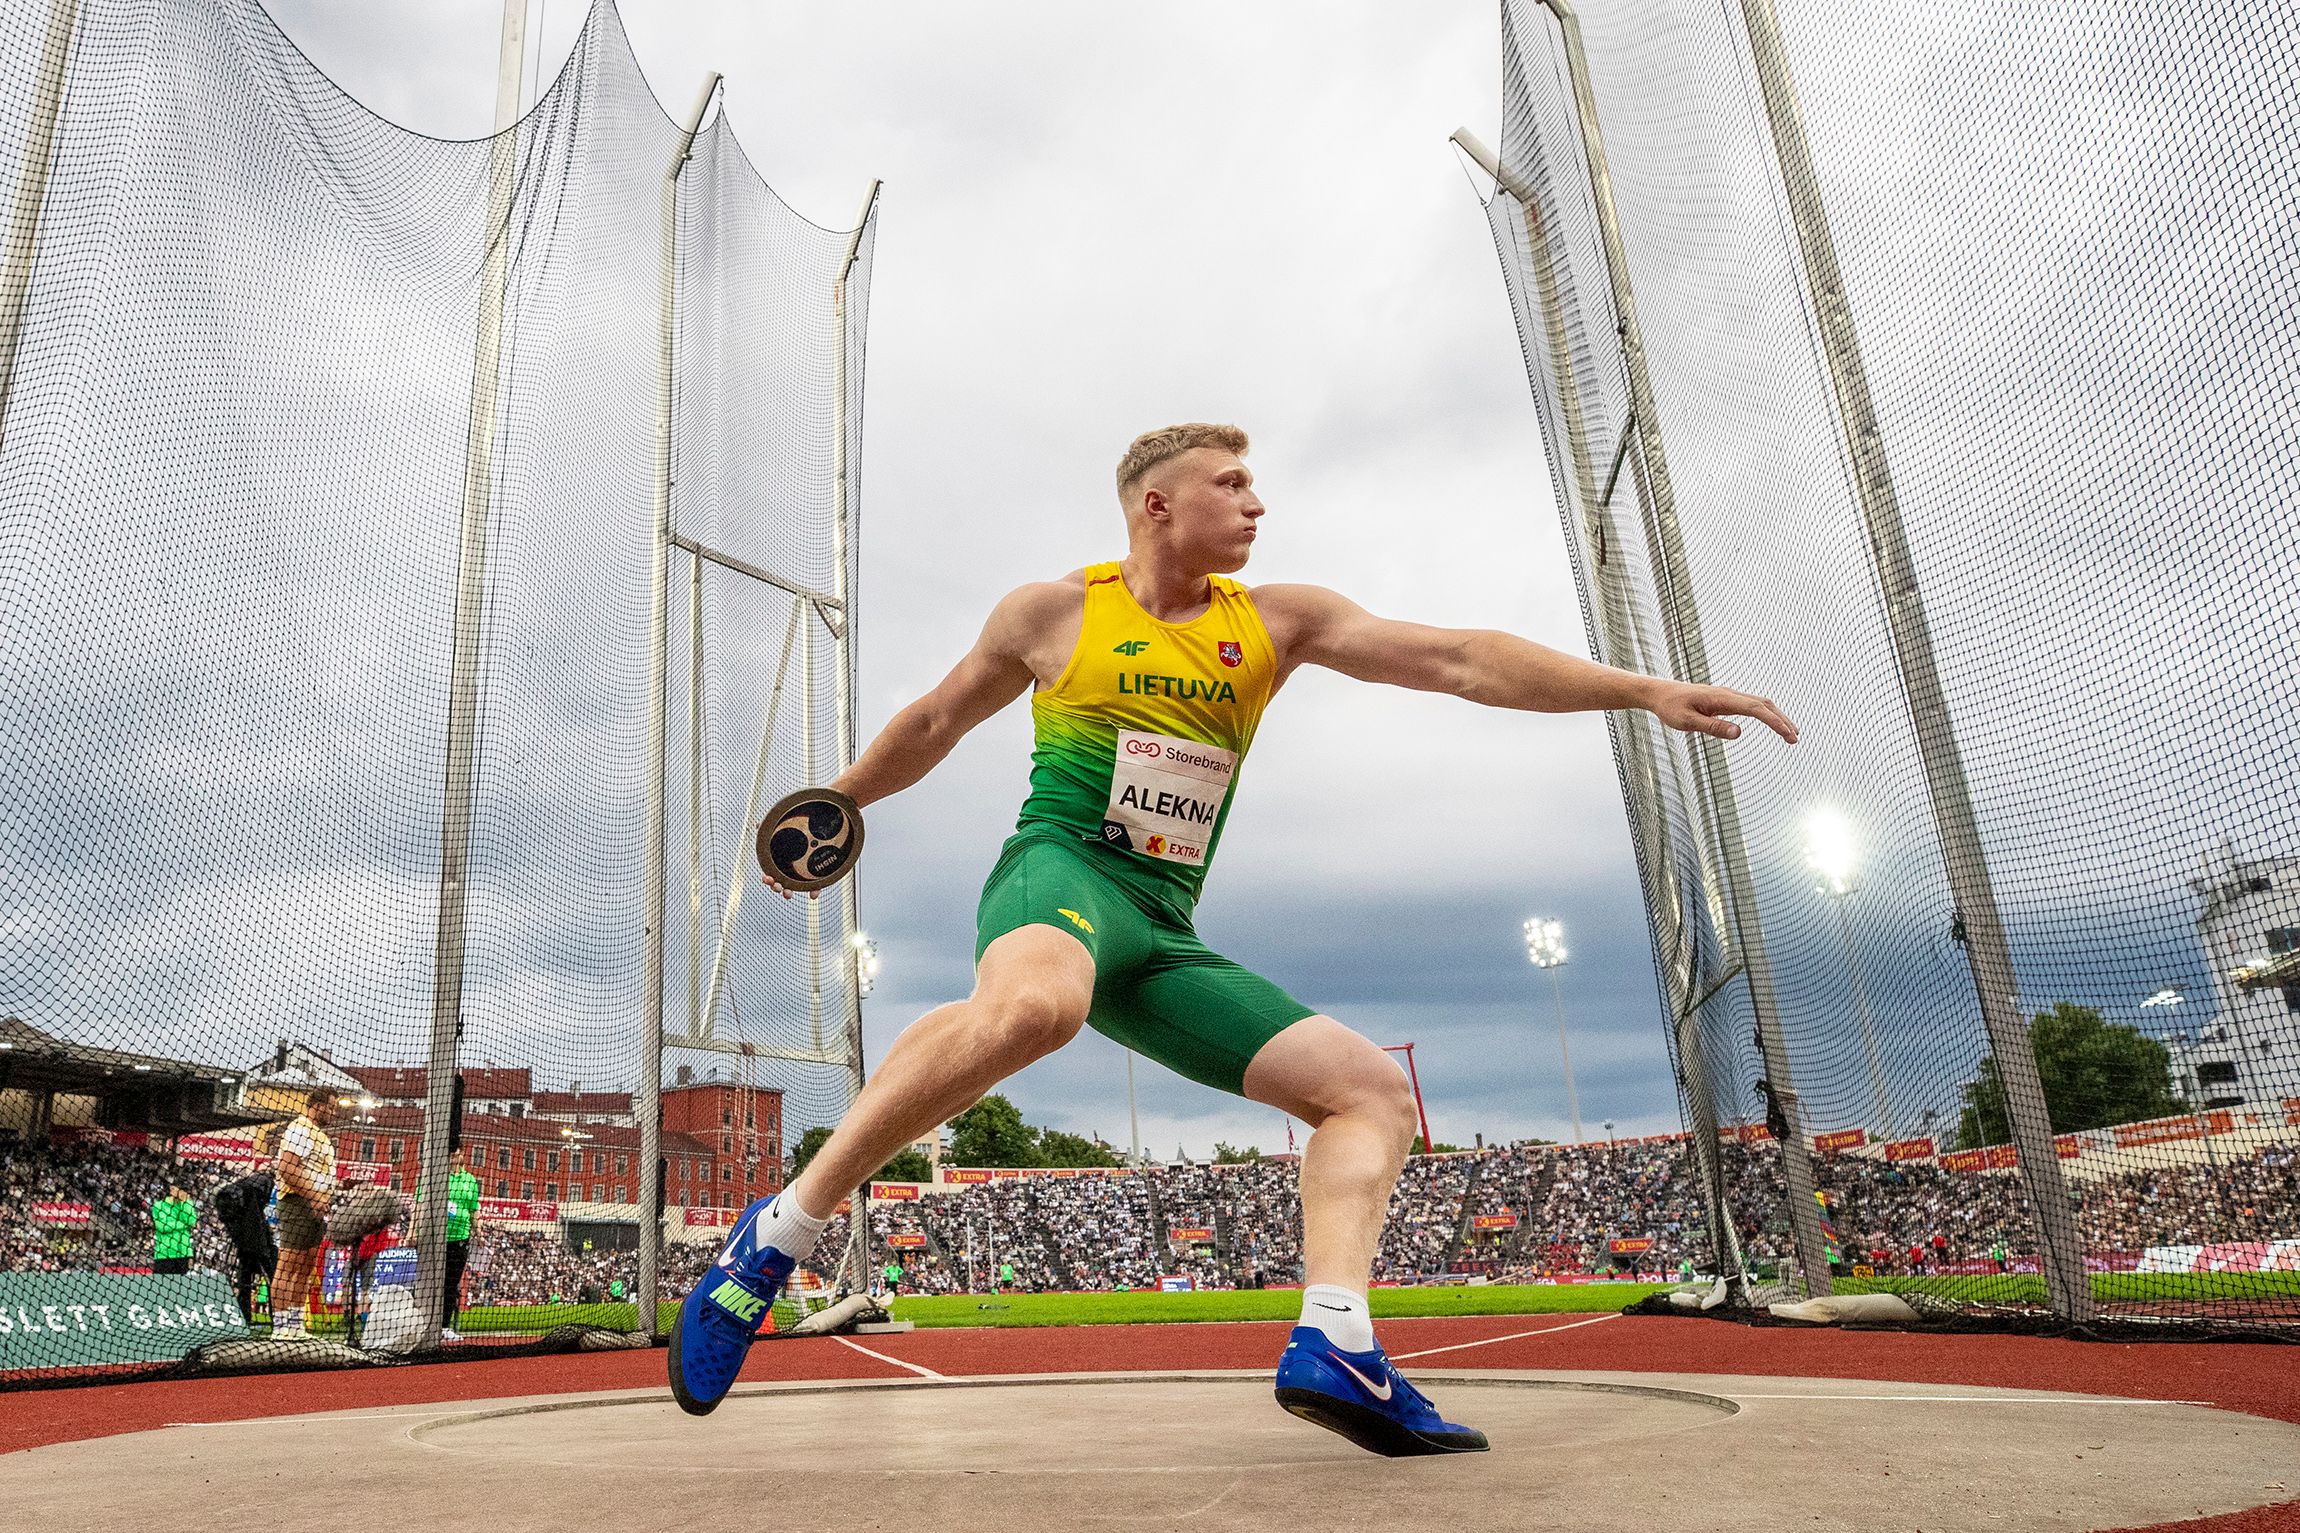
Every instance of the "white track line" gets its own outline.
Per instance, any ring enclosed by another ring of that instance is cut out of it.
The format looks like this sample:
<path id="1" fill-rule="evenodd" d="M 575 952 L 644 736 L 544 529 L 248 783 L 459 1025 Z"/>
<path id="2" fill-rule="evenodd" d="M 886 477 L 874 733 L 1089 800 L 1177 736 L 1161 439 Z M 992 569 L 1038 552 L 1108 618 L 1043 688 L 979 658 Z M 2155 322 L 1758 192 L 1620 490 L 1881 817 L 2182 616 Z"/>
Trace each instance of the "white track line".
<path id="1" fill-rule="evenodd" d="M 832 1338 L 851 1349 L 885 1363 L 905 1369 L 927 1378 L 941 1378 L 945 1376 L 923 1366 L 908 1362 L 873 1350 L 843 1336 L 837 1336 Z"/>
<path id="2" fill-rule="evenodd" d="M 1578 1321 L 1478 1340 L 1433 1348 L 1405 1354 L 1393 1354 L 1389 1360 L 1397 1362 L 1572 1329 L 1620 1318 L 1618 1314 L 1610 1313 Z"/>
<path id="3" fill-rule="evenodd" d="M 1762 1399 L 1804 1401 L 1870 1401 L 1904 1403 L 1944 1403 L 2049 1406 L 2211 1406 L 2214 1402 L 2116 1397 L 2083 1397 L 2049 1396 L 2038 1398 L 2018 1396 L 1972 1396 L 1867 1394 L 1740 1393 L 1735 1391 L 1726 1397 L 1735 1400 Z"/>

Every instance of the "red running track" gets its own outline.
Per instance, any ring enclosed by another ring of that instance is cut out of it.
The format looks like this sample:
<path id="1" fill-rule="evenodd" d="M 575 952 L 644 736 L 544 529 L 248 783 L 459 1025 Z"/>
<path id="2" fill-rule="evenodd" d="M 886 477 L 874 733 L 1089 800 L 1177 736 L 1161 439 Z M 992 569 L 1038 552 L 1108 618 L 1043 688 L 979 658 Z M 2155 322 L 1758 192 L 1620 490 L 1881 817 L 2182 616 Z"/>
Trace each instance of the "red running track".
<path id="1" fill-rule="evenodd" d="M 2300 1424 L 2300 1348 L 2262 1344 L 2107 1344 L 2001 1336 L 1924 1336 L 1887 1332 L 1763 1329 L 1681 1318 L 1541 1315 L 1387 1320 L 1381 1328 L 1392 1356 L 1432 1369 L 1476 1368 L 1647 1371 L 1892 1380 L 2186 1399 Z M 149 1382 L 0 1394 L 0 1452 L 191 1422 L 398 1405 L 665 1386 L 665 1356 L 658 1350 L 428 1365 L 357 1372 Z M 890 1336 L 769 1342 L 753 1349 L 742 1382 L 1273 1367 L 1289 1327 L 1283 1322 L 1045 1328 L 928 1329 Z M 2300 1498 L 2253 1511 L 2160 1526 L 2168 1533 L 2300 1533 Z"/>

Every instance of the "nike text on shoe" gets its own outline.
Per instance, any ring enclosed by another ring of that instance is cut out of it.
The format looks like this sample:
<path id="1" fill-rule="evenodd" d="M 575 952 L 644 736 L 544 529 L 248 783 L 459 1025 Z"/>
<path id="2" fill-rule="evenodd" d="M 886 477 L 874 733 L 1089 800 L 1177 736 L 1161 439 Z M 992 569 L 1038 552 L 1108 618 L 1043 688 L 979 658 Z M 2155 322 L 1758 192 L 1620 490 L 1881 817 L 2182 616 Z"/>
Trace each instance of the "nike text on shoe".
<path id="1" fill-rule="evenodd" d="M 772 1199 L 761 1198 L 746 1209 L 733 1238 L 682 1303 L 673 1322 L 668 1349 L 669 1383 L 676 1402 L 691 1415 L 709 1414 L 724 1397 L 739 1372 L 762 1319 L 796 1265 L 793 1257 L 752 1242 L 757 1218 Z"/>
<path id="2" fill-rule="evenodd" d="M 1486 1451 L 1489 1445 L 1484 1433 L 1443 1420 L 1432 1403 L 1397 1372 L 1379 1348 L 1369 1352 L 1345 1353 L 1335 1348 L 1323 1333 L 1312 1327 L 1294 1328 L 1276 1375 L 1276 1400 L 1291 1413 L 1340 1434 L 1370 1452 L 1392 1457 Z"/>

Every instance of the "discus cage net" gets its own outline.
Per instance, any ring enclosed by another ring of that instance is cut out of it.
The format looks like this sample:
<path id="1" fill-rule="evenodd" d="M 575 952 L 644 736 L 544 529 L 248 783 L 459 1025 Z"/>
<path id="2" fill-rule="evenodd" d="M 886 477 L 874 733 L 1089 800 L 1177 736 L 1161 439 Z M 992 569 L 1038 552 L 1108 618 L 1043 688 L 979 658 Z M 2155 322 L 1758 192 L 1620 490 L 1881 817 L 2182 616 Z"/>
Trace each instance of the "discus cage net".
<path id="1" fill-rule="evenodd" d="M 2272 4 L 2022 6 L 1975 0 L 1884 12 L 1794 0 L 1503 1 L 1504 109 L 1498 152 L 1457 136 L 1495 183 L 1487 208 L 1523 346 L 1594 654 L 1626 669 L 1771 695 L 1803 728 L 1793 749 L 1751 724 L 1736 745 L 1670 733 L 1640 712 L 1610 719 L 1690 1146 L 1679 1162 L 1718 1271 L 1745 1305 L 1762 1276 L 1814 1293 L 1891 1288 L 1952 1323 L 2291 1325 L 2300 1311 L 2300 581 L 2300 161 L 2289 60 L 2300 47 L 2300 7 Z"/>
<path id="2" fill-rule="evenodd" d="M 524 92 L 512 63 L 492 137 L 446 142 L 382 120 L 309 61 L 254 0 L 47 0 L 0 11 L 0 191 L 9 197 L 0 279 L 0 1199 L 0 1382 L 22 1383 L 267 1336 L 269 1285 L 233 1291 L 248 1254 L 208 1201 L 226 1180 L 273 1165 L 280 1128 L 313 1089 L 330 1101 L 337 1175 L 412 1198 L 403 1253 L 374 1258 L 370 1281 L 410 1287 L 414 1328 L 399 1350 L 436 1352 L 443 1320 L 450 1137 L 467 1152 L 489 1240 L 470 1244 L 459 1349 L 526 1346 L 567 1319 L 643 1337 L 707 1262 L 740 1208 L 781 1183 L 791 1139 L 844 1110 L 861 1076 L 855 883 L 810 902 L 759 897 L 749 840 L 762 800 L 851 760 L 862 382 L 876 187 L 855 230 L 811 225 L 767 187 L 707 89 L 679 122 L 650 93 L 611 0 L 597 0 L 557 76 Z M 187 1237 L 165 1236 L 148 1200 L 181 1181 L 199 1215 Z M 334 1260 L 308 1299 L 315 1337 L 341 1336 Z M 813 1263 L 834 1281 L 849 1259 L 842 1228 Z"/>

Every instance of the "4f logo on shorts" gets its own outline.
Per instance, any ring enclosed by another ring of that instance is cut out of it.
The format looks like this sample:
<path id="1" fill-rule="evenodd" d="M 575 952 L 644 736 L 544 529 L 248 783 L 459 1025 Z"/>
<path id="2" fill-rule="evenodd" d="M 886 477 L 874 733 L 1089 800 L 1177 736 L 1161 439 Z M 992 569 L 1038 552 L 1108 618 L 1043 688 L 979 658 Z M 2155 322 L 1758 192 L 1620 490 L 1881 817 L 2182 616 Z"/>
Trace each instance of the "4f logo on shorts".
<path id="1" fill-rule="evenodd" d="M 1112 652 L 1132 658 L 1149 647 L 1149 640 L 1133 639 L 1122 642 L 1114 647 Z"/>
<path id="2" fill-rule="evenodd" d="M 1221 663 L 1228 667 L 1237 667 L 1241 665 L 1243 658 L 1241 645 L 1235 641 L 1219 641 L 1217 648 L 1217 653 Z"/>
<path id="3" fill-rule="evenodd" d="M 1069 919 L 1075 926 L 1089 934 L 1094 934 L 1094 928 L 1090 922 L 1078 913 L 1067 908 L 1059 908 L 1057 913 Z"/>

